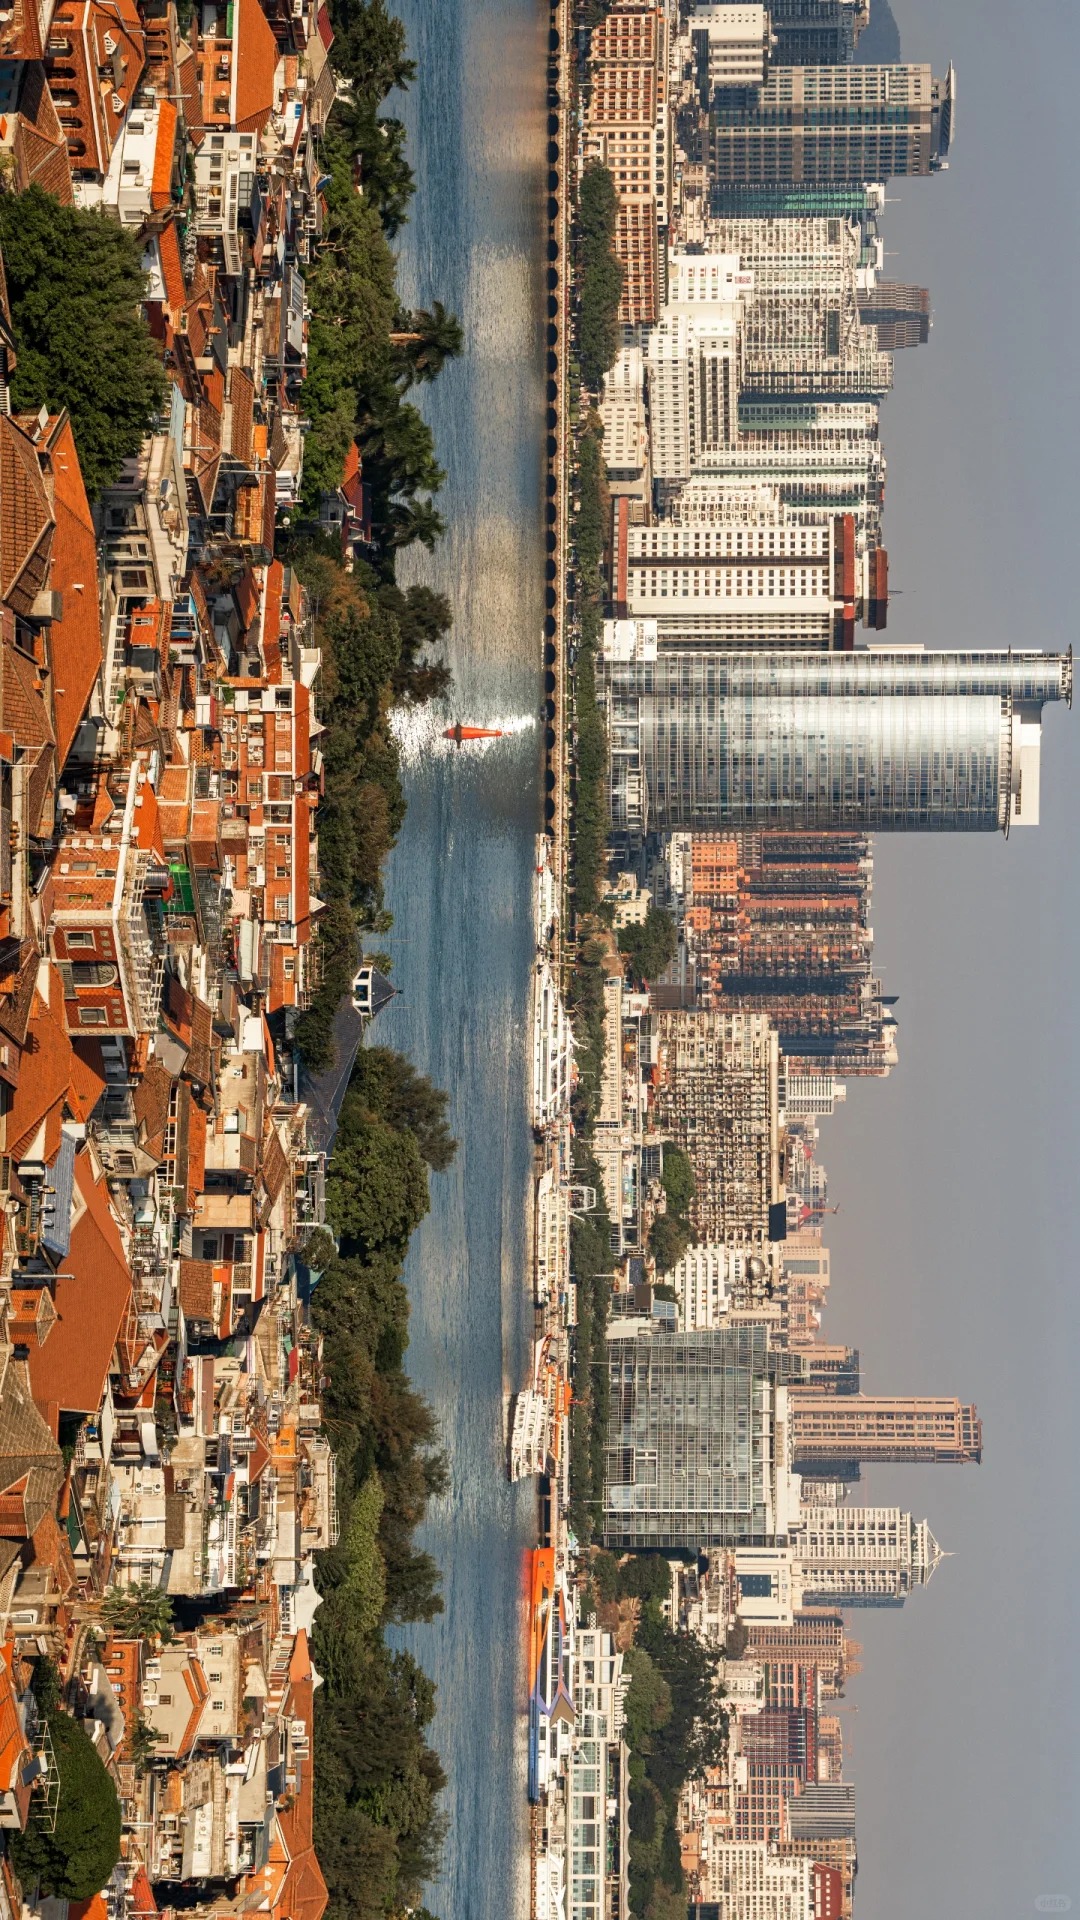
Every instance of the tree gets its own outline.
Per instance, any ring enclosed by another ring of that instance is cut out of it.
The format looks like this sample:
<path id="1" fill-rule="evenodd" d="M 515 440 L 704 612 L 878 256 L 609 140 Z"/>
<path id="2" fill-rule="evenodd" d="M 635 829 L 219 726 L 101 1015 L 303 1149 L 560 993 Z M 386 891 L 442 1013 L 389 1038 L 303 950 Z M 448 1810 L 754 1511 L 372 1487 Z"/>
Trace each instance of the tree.
<path id="1" fill-rule="evenodd" d="M 691 1242 L 691 1230 L 688 1222 L 667 1212 L 658 1216 L 653 1223 L 649 1233 L 649 1250 L 656 1262 L 658 1273 L 669 1272 L 679 1261 Z"/>
<path id="2" fill-rule="evenodd" d="M 91 1898 L 105 1887 L 120 1856 L 121 1814 L 115 1788 L 91 1741 L 79 1725 L 65 1713 L 56 1709 L 47 1719 L 57 1770 L 59 1794 L 54 1832 L 44 1822 L 42 1801 L 34 1800 L 26 1832 L 11 1835 L 11 1855 L 15 1868 L 27 1889 L 36 1886 L 42 1894 L 78 1901 Z"/>
<path id="3" fill-rule="evenodd" d="M 654 981 L 672 961 L 677 949 L 677 933 L 672 915 L 651 905 L 643 923 L 630 925 L 620 930 L 618 941 L 620 951 L 629 958 L 633 973 L 639 978 Z"/>
<path id="4" fill-rule="evenodd" d="M 692 1164 L 688 1156 L 680 1149 L 666 1145 L 663 1154 L 662 1184 L 667 1198 L 668 1211 L 684 1218 L 689 1215 L 696 1195 L 696 1183 Z"/>
<path id="5" fill-rule="evenodd" d="M 393 89 L 406 89 L 416 76 L 415 64 L 406 55 L 406 34 L 402 22 L 388 10 L 384 0 L 331 0 L 330 15 L 334 30 L 334 67 L 341 74 L 348 77 L 358 98 L 377 104 Z"/>
<path id="6" fill-rule="evenodd" d="M 137 1776 L 142 1777 L 148 1772 L 153 1762 L 157 1747 L 163 1735 L 140 1712 L 136 1717 L 128 1738 L 128 1751 Z"/>
<path id="7" fill-rule="evenodd" d="M 579 256 L 581 267 L 578 306 L 578 325 L 582 379 L 586 387 L 597 388 L 604 373 L 612 366 L 618 347 L 618 312 L 622 294 L 623 269 L 614 252 L 614 244 L 618 199 L 611 172 L 597 163 L 584 169 L 579 185 L 578 208 Z"/>
<path id="8" fill-rule="evenodd" d="M 362 1111 L 350 1115 L 347 1129 L 339 1125 L 335 1149 L 328 1169 L 326 1218 L 347 1253 L 367 1254 L 385 1247 L 404 1249 L 411 1233 L 428 1209 L 427 1173 L 414 1136 L 398 1132 L 376 1116 Z"/>
<path id="9" fill-rule="evenodd" d="M 464 343 L 464 333 L 459 319 L 445 307 L 442 301 L 436 299 L 431 309 L 417 309 L 408 314 L 406 328 L 391 333 L 391 344 L 400 351 L 406 383 L 431 381 L 439 374 L 447 359 L 459 357 Z"/>
<path id="10" fill-rule="evenodd" d="M 445 522 L 431 501 L 421 499 L 392 503 L 386 517 L 386 544 L 393 549 L 401 549 L 418 541 L 430 552 L 445 530 Z"/>
<path id="11" fill-rule="evenodd" d="M 124 1637 L 157 1639 L 166 1642 L 172 1639 L 174 1614 L 171 1598 L 166 1592 L 149 1582 L 125 1587 L 113 1586 L 107 1592 L 102 1603 L 102 1615 L 113 1632 Z"/>
<path id="12" fill-rule="evenodd" d="M 450 1165 L 457 1146 L 444 1120 L 449 1096 L 420 1073 L 404 1055 L 383 1047 L 367 1047 L 359 1052 L 346 1099 L 351 1103 L 354 1098 L 395 1128 L 411 1132 L 426 1162 L 433 1170 L 442 1171 Z"/>
<path id="13" fill-rule="evenodd" d="M 124 461 L 137 452 L 163 402 L 167 381 L 141 308 L 147 289 L 137 237 L 101 211 L 62 205 L 34 184 L 24 194 L 0 194 L 0 248 L 4 261 L 17 354 L 12 396 L 15 409 L 69 409 L 84 484 L 91 499 L 116 478 Z"/>

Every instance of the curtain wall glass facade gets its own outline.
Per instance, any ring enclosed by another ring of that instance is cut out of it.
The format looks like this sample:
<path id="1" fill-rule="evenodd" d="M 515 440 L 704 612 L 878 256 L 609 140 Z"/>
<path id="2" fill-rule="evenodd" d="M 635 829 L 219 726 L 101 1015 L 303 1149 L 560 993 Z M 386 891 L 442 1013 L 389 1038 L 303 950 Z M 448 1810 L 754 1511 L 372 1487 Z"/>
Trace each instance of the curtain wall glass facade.
<path id="1" fill-rule="evenodd" d="M 617 831 L 719 828 L 904 831 L 990 831 L 1007 827 L 1018 788 L 1018 728 L 1036 742 L 1041 705 L 1071 694 L 1071 657 L 1037 654 L 922 653 L 881 650 L 849 654 L 723 654 L 704 645 L 604 663 L 611 764 L 612 821 Z"/>

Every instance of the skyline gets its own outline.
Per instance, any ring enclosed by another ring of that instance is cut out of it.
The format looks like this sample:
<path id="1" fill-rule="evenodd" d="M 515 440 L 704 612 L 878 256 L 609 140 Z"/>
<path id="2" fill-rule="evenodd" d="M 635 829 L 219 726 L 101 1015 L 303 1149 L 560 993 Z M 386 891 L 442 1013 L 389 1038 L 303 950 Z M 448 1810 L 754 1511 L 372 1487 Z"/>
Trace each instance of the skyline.
<path id="1" fill-rule="evenodd" d="M 949 1392 L 962 1374 L 986 1421 L 987 1445 L 978 1476 L 934 1477 L 933 1519 L 955 1555 L 929 1609 L 907 1609 L 903 1624 L 859 1621 L 867 1658 L 848 1695 L 860 1712 L 845 1716 L 859 1785 L 860 1896 L 877 1920 L 901 1920 L 933 1885 L 935 1909 L 961 1920 L 1014 1920 L 1044 1895 L 1080 1901 L 1073 1809 L 1079 1776 L 1071 1734 L 1080 1700 L 1072 1617 L 1078 1559 L 1060 1538 L 1061 1519 L 1076 1510 L 1072 1474 L 1080 1433 L 1066 1357 L 1080 1335 L 1073 1271 L 1070 1155 L 1080 1054 L 1074 987 L 1080 941 L 1071 876 L 1080 796 L 1080 755 L 1068 727 L 1045 759 L 1040 831 L 1000 847 L 878 841 L 874 916 L 880 969 L 899 1002 L 900 1059 L 886 1087 L 855 1085 L 829 1124 L 834 1310 L 851 1342 L 869 1346 L 874 1390 L 902 1389 L 917 1362 L 921 1390 Z M 1080 292 L 1076 257 L 1053 240 L 1073 222 L 1067 76 L 1080 52 L 1076 14 L 1057 4 L 1043 19 L 1056 55 L 1050 60 L 1013 9 L 906 0 L 898 18 L 905 48 L 961 67 L 961 150 L 930 205 L 915 184 L 889 188 L 889 274 L 930 286 L 933 321 L 928 348 L 905 355 L 902 384 L 883 412 L 890 461 L 886 509 L 893 584 L 891 634 L 936 645 L 1065 645 L 1075 636 L 1069 603 L 1039 591 L 1055 548 L 1071 536 L 1071 449 L 1080 422 L 1075 383 L 1061 380 Z M 904 1497 L 905 1475 L 874 1468 L 874 1498 Z M 1006 152 L 998 131 L 1016 102 L 1023 114 L 1024 139 Z M 926 1768 L 925 1751 L 949 1758 Z M 887 1724 L 887 1744 L 868 1730 Z"/>

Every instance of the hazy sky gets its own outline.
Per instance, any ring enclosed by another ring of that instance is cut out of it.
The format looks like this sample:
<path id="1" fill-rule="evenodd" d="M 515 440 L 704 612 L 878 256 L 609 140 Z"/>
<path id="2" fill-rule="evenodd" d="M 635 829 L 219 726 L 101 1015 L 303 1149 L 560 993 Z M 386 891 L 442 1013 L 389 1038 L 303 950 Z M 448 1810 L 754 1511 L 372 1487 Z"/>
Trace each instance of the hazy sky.
<path id="1" fill-rule="evenodd" d="M 858 1798 L 860 1920 L 1022 1920 L 1043 1896 L 1067 1896 L 1080 1913 L 1080 1713 L 1077 1357 L 1080 1347 L 1076 1241 L 1080 1023 L 1076 1004 L 1080 934 L 1075 829 L 1080 799 L 1080 715 L 1053 708 L 1044 733 L 1041 828 L 1000 837 L 878 839 L 874 919 L 878 965 L 899 1002 L 901 1064 L 886 1082 L 854 1083 L 846 1109 L 822 1130 L 831 1197 L 843 1210 L 828 1223 L 834 1275 L 826 1333 L 859 1345 L 870 1390 L 956 1393 L 979 1403 L 986 1434 L 981 1468 L 896 1469 L 867 1476 L 860 1497 L 924 1513 L 951 1558 L 900 1613 L 852 1615 L 866 1657 L 845 1722 Z M 901 354 L 883 423 L 888 472 L 885 525 L 893 588 L 888 635 L 933 646 L 1064 647 L 1074 640 L 1080 294 L 1075 137 L 1080 14 L 1074 0 L 1025 7 L 1011 0 L 895 0 L 905 58 L 958 66 L 956 134 L 950 171 L 935 180 L 894 183 L 886 230 L 889 275 L 930 286 L 935 320 L 929 346 Z"/>

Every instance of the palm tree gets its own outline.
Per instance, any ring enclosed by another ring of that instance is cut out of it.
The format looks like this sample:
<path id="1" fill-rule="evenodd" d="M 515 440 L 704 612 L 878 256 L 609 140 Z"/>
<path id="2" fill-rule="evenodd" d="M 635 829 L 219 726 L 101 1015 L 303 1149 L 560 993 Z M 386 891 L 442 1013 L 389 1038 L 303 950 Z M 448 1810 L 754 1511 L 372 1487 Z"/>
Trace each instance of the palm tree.
<path id="1" fill-rule="evenodd" d="M 445 523 L 432 503 L 424 499 L 392 502 L 387 518 L 389 529 L 386 543 L 396 550 L 418 541 L 430 551 L 445 529 Z"/>
<path id="2" fill-rule="evenodd" d="M 457 316 L 449 312 L 441 301 L 436 300 L 431 309 L 414 309 L 408 317 L 411 326 L 406 330 L 392 332 L 390 336 L 392 345 L 402 350 L 408 383 L 434 380 L 448 358 L 457 357 L 462 351 L 464 340 L 463 330 Z"/>
<path id="3" fill-rule="evenodd" d="M 166 1642 L 172 1638 L 173 1616 L 172 1600 L 167 1593 L 152 1584 L 147 1583 L 124 1587 L 112 1587 L 105 1595 L 102 1606 L 103 1617 L 113 1631 L 126 1637 L 155 1639 Z"/>

